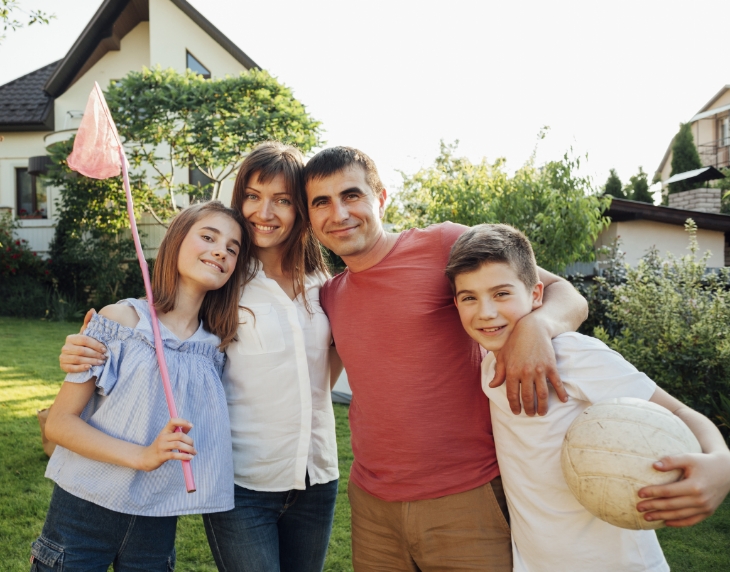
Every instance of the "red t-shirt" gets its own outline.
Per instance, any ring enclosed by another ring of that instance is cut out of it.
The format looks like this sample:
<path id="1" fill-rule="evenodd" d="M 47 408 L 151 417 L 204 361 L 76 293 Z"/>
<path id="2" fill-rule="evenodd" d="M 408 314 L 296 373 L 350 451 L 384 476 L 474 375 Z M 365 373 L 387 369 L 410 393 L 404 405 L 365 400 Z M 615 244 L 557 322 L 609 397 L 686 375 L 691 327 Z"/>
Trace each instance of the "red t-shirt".
<path id="1" fill-rule="evenodd" d="M 355 484 L 370 494 L 387 501 L 409 501 L 434 498 L 470 490 L 488 482 L 499 474 L 492 432 L 488 400 L 481 389 L 480 374 L 481 350 L 463 330 L 453 300 L 453 293 L 444 272 L 451 246 L 467 227 L 443 222 L 424 229 L 413 229 L 403 232 L 391 252 L 375 266 L 357 273 L 346 271 L 329 280 L 320 292 L 321 303 L 330 320 L 336 346 L 345 366 L 353 396 L 349 412 L 354 458 L 350 477 Z"/>

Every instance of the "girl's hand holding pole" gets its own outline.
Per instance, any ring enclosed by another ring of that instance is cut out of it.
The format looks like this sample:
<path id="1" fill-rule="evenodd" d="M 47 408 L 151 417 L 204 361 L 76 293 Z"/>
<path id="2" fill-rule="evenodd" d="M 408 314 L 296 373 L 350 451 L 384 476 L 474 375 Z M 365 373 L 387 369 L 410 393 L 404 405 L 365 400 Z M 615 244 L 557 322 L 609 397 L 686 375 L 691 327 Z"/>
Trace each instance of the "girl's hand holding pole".
<path id="1" fill-rule="evenodd" d="M 148 471 L 153 471 L 169 460 L 191 460 L 197 452 L 194 447 L 193 439 L 186 434 L 194 427 L 190 422 L 181 418 L 172 418 L 158 435 L 153 443 L 142 449 L 138 465 L 139 470 Z M 183 432 L 176 432 L 177 427 L 181 428 Z"/>

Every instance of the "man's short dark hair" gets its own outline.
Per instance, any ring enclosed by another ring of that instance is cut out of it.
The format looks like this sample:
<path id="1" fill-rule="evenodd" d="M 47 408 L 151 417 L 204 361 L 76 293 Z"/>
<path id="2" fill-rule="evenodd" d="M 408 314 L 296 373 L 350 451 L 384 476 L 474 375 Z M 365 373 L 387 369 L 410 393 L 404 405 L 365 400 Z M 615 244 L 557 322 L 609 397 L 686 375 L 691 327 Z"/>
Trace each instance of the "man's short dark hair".
<path id="1" fill-rule="evenodd" d="M 524 234 L 511 226 L 502 224 L 480 224 L 469 229 L 460 236 L 452 247 L 445 272 L 454 289 L 455 280 L 458 275 L 478 270 L 483 265 L 489 263 L 507 263 L 515 272 L 520 280 L 530 291 L 538 281 L 537 265 L 530 242 Z"/>
<path id="2" fill-rule="evenodd" d="M 375 165 L 371 158 L 361 151 L 350 147 L 339 146 L 322 150 L 309 160 L 304 169 L 305 184 L 312 180 L 319 180 L 341 172 L 355 165 L 361 167 L 365 174 L 366 181 L 377 197 L 384 188 Z"/>

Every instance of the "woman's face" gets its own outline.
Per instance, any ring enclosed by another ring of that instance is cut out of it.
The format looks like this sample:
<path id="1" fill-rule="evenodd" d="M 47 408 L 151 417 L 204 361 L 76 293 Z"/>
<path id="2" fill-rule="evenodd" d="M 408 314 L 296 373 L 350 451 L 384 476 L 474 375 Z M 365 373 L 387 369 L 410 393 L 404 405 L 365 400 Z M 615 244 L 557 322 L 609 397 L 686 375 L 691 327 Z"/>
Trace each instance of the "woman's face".
<path id="1" fill-rule="evenodd" d="M 295 224 L 297 215 L 291 194 L 286 187 L 284 176 L 280 175 L 264 183 L 259 180 L 257 172 L 251 176 L 245 191 L 245 195 L 242 210 L 243 215 L 251 225 L 256 246 L 260 249 L 268 249 L 279 250 L 291 233 Z"/>

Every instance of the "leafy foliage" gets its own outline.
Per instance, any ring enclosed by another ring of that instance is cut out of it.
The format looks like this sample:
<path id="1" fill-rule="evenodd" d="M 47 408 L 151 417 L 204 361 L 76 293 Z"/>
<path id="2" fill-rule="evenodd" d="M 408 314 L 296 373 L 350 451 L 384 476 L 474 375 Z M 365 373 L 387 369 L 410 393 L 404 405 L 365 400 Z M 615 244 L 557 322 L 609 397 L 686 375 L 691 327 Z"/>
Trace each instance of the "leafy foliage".
<path id="1" fill-rule="evenodd" d="M 602 213 L 610 203 L 610 197 L 593 196 L 588 180 L 577 175 L 579 160 L 570 158 L 567 153 L 561 161 L 551 161 L 539 168 L 534 165 L 534 157 L 511 177 L 507 172 L 502 158 L 490 164 L 485 160 L 475 164 L 467 159 L 455 156 L 456 144 L 447 145 L 442 142 L 440 154 L 433 165 L 410 176 L 403 174 L 403 188 L 386 210 L 386 221 L 394 224 L 395 230 L 413 227 L 424 227 L 437 222 L 450 221 L 470 226 L 481 223 L 508 223 L 523 231 L 532 242 L 538 264 L 549 270 L 559 272 L 572 262 L 592 259 L 594 255 L 593 243 L 597 235 L 609 223 Z"/>
<path id="2" fill-rule="evenodd" d="M 194 200 L 219 197 L 221 183 L 234 174 L 251 148 L 265 140 L 276 139 L 295 144 L 305 151 L 320 143 L 319 123 L 308 115 L 303 105 L 294 98 L 291 91 L 265 72 L 254 70 L 236 77 L 208 80 L 190 71 L 184 74 L 158 69 L 132 73 L 109 87 L 106 97 L 129 157 L 131 167 L 130 182 L 137 218 L 147 214 L 163 226 L 179 209 L 186 193 Z M 142 295 L 141 274 L 136 264 L 134 246 L 126 231 L 128 224 L 125 195 L 121 177 L 104 180 L 88 179 L 69 169 L 67 162 L 74 139 L 54 145 L 50 152 L 52 163 L 46 178 L 49 184 L 59 188 L 61 197 L 57 204 L 58 219 L 54 239 L 51 245 L 52 268 L 59 291 L 68 299 L 100 306 L 124 297 Z M 212 182 L 210 190 L 187 183 L 189 166 L 200 168 Z"/>
<path id="3" fill-rule="evenodd" d="M 50 20 L 55 18 L 55 15 L 46 13 L 40 10 L 32 10 L 27 11 L 20 8 L 18 0 L 0 0 L 0 23 L 3 28 L 3 32 L 7 32 L 8 29 L 15 31 L 26 26 L 30 26 L 34 24 L 48 24 Z M 25 23 L 22 22 L 15 18 L 19 11 L 25 15 Z M 5 34 L 0 35 L 0 44 L 5 38 Z"/>
<path id="4" fill-rule="evenodd" d="M 653 196 L 649 190 L 648 174 L 643 171 L 643 167 L 640 166 L 637 174 L 630 177 L 630 181 L 625 190 L 627 198 L 631 200 L 653 204 Z"/>
<path id="5" fill-rule="evenodd" d="M 627 198 L 625 193 L 620 179 L 617 174 L 615 169 L 610 169 L 609 176 L 603 189 L 604 194 L 623 199 Z"/>
<path id="6" fill-rule="evenodd" d="M 158 68 L 129 73 L 124 79 L 109 87 L 106 96 L 121 137 L 125 140 L 131 165 L 138 170 L 147 165 L 152 171 L 152 186 L 167 193 L 170 208 L 175 210 L 175 193 L 195 194 L 200 191 L 187 182 L 187 168 L 195 166 L 212 181 L 212 200 L 219 197 L 221 183 L 234 174 L 250 149 L 265 140 L 276 140 L 295 145 L 305 152 L 320 144 L 320 123 L 312 118 L 288 88 L 264 71 L 252 70 L 239 76 L 208 80 L 189 70 L 184 74 Z M 176 180 L 175 173 L 180 170 L 184 171 L 183 181 Z"/>
<path id="7" fill-rule="evenodd" d="M 680 125 L 679 131 L 675 137 L 672 147 L 671 176 L 681 173 L 701 168 L 703 166 L 696 147 L 691 129 L 691 123 L 685 123 Z M 697 183 L 688 183 L 684 181 L 678 182 L 669 184 L 669 193 L 671 194 L 693 189 Z"/>
<path id="8" fill-rule="evenodd" d="M 628 269 L 625 283 L 614 287 L 612 300 L 608 302 L 608 317 L 620 325 L 620 330 L 614 337 L 600 326 L 595 329 L 595 334 L 665 389 L 692 407 L 712 418 L 717 415 L 714 404 L 719 404 L 721 395 L 730 396 L 730 268 L 717 273 L 706 273 L 706 263 L 709 253 L 698 259 L 695 223 L 689 218 L 686 227 L 690 238 L 689 255 L 679 258 L 669 255 L 667 259 L 662 259 L 656 250 L 650 251 L 636 268 Z"/>

